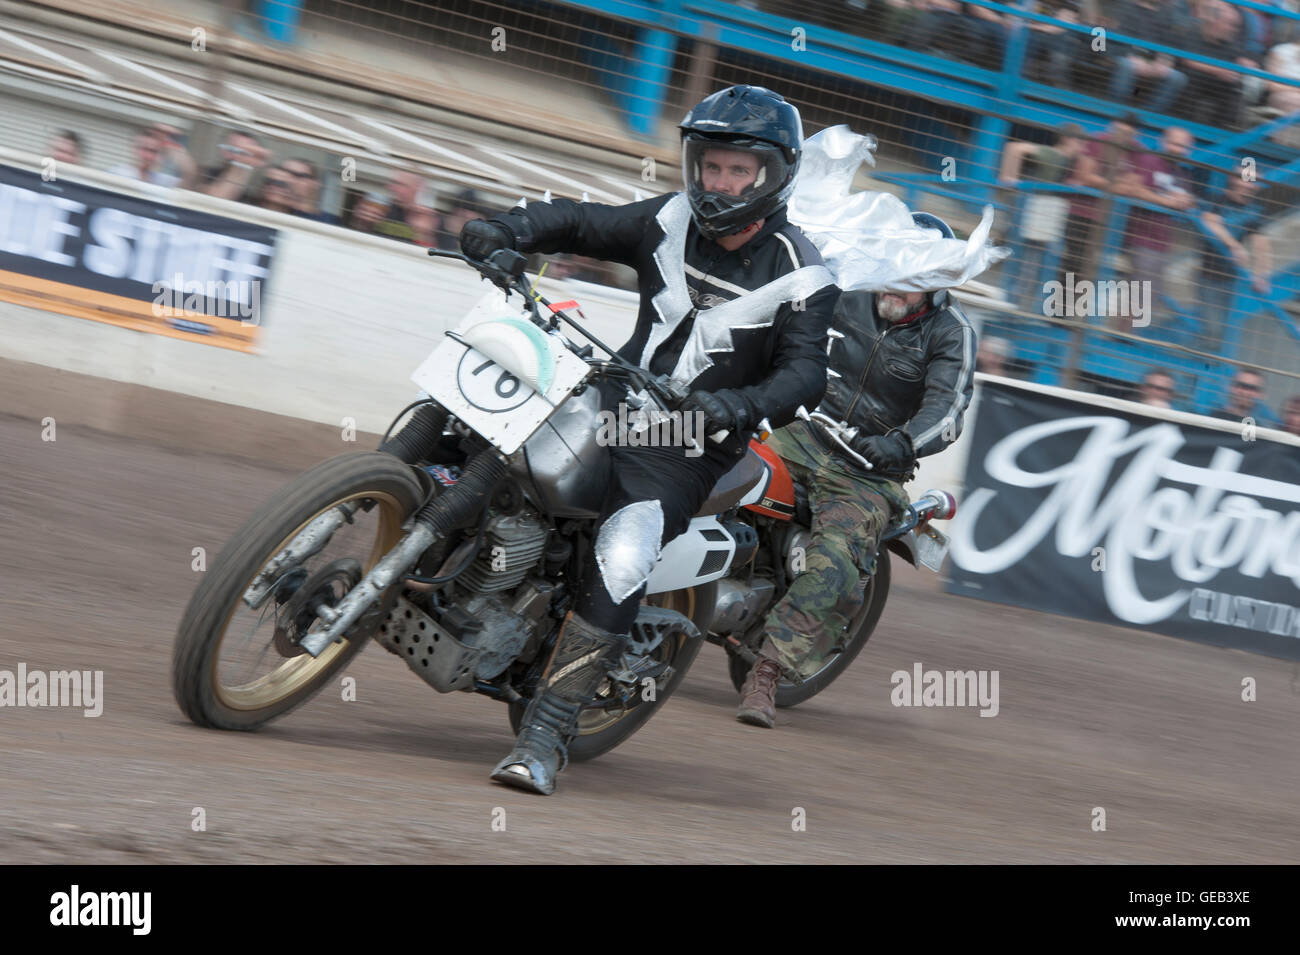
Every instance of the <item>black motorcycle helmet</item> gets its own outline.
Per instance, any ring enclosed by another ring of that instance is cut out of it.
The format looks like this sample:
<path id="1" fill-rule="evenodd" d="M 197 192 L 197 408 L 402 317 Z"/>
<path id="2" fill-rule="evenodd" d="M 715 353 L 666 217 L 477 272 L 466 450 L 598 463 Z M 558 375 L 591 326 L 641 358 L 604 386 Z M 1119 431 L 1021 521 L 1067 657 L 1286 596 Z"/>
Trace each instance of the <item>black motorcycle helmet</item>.
<path id="1" fill-rule="evenodd" d="M 912 216 L 913 223 L 919 228 L 928 229 L 938 229 L 944 238 L 953 239 L 955 235 L 950 227 L 940 218 L 933 214 L 925 212 L 915 212 Z"/>
<path id="2" fill-rule="evenodd" d="M 773 91 L 760 87 L 740 84 L 710 95 L 690 111 L 681 123 L 683 179 L 695 222 L 703 235 L 712 239 L 733 234 L 783 208 L 791 194 L 801 157 L 803 139 L 801 119 L 797 109 Z M 708 156 L 709 150 L 723 149 L 751 155 L 759 162 L 754 180 L 737 195 L 704 188 L 705 171 L 725 177 L 728 169 L 725 155 Z"/>

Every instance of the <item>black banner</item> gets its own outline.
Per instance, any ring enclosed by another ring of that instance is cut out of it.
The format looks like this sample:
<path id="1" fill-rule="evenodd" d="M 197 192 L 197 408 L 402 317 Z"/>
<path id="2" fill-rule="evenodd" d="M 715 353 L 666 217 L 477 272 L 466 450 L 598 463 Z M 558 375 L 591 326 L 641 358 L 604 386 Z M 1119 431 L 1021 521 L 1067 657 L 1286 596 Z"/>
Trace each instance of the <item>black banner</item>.
<path id="1" fill-rule="evenodd" d="M 11 167 L 0 165 L 0 300 L 137 329 L 249 351 L 262 314 L 277 233 L 274 229 L 112 192 Z"/>
<path id="2" fill-rule="evenodd" d="M 1248 421 L 1232 432 L 1214 431 L 1003 385 L 984 383 L 971 442 L 964 499 L 953 525 L 949 592 L 1300 660 L 1300 448 L 1259 437 Z"/>

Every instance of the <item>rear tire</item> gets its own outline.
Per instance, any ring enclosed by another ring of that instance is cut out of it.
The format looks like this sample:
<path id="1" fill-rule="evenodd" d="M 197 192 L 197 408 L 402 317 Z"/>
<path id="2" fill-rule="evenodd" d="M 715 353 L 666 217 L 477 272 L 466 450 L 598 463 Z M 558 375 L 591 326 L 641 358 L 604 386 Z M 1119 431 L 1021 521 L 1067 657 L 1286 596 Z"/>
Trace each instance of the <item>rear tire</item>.
<path id="1" fill-rule="evenodd" d="M 863 606 L 850 624 L 852 636 L 841 652 L 830 657 L 818 671 L 798 686 L 783 679 L 778 683 L 775 701 L 778 708 L 792 707 L 820 693 L 845 671 L 865 646 L 873 632 L 883 612 L 890 587 L 890 557 L 883 547 L 878 554 L 876 570 L 870 579 L 865 593 Z M 740 691 L 750 670 L 750 664 L 737 655 L 729 653 L 729 674 L 736 690 Z"/>
<path id="2" fill-rule="evenodd" d="M 653 702 L 641 702 L 610 722 L 603 720 L 600 711 L 585 710 L 579 718 L 579 733 L 567 747 L 569 761 L 578 762 L 593 759 L 620 745 L 636 732 L 658 711 L 681 684 L 705 641 L 679 635 L 677 647 L 672 647 L 667 661 L 675 669 L 672 676 Z M 716 595 L 716 584 L 710 583 L 698 587 L 651 596 L 645 602 L 676 611 L 691 619 L 702 634 L 712 616 Z M 518 734 L 527 705 L 525 701 L 509 705 L 509 717 L 512 730 Z"/>
<path id="3" fill-rule="evenodd" d="M 173 649 L 173 691 L 180 709 L 198 726 L 230 730 L 253 730 L 286 713 L 312 697 L 362 649 L 369 638 L 369 627 L 359 637 L 331 645 L 316 659 L 288 643 L 279 632 L 258 661 L 274 650 L 270 663 L 282 660 L 272 672 L 246 683 L 224 684 L 220 676 L 222 649 L 237 610 L 246 609 L 242 596 L 260 570 L 314 518 L 342 502 L 366 498 L 377 502 L 370 512 L 358 510 L 353 520 L 371 519 L 378 525 L 369 552 L 349 555 L 354 561 L 335 561 L 326 568 L 339 565 L 368 571 L 401 537 L 401 524 L 420 505 L 424 491 L 410 467 L 391 455 L 379 452 L 359 452 L 327 460 L 281 488 L 234 533 L 193 594 L 181 622 Z M 274 593 L 263 605 L 257 629 L 262 629 L 262 616 L 280 602 Z M 309 610 L 298 619 L 309 621 L 315 619 Z M 336 581 L 342 579 L 337 568 L 331 574 Z M 292 597 L 282 606 L 295 607 Z"/>

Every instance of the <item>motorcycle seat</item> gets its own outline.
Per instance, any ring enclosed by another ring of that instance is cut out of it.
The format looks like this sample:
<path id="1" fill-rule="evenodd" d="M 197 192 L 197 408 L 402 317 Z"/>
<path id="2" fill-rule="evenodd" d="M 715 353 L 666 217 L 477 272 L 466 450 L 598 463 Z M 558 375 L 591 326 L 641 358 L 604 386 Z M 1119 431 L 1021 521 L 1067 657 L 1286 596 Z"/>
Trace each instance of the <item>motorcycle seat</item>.
<path id="1" fill-rule="evenodd" d="M 750 448 L 737 464 L 720 478 L 701 507 L 694 516 L 698 517 L 721 513 L 736 505 L 765 475 L 765 467 L 761 457 Z"/>

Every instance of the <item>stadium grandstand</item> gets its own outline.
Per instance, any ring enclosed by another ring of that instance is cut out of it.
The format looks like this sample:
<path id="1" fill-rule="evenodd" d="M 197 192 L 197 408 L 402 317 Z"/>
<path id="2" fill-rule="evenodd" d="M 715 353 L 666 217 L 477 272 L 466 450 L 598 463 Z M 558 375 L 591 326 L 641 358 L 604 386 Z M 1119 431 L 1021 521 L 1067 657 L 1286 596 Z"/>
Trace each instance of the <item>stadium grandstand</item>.
<path id="1" fill-rule="evenodd" d="M 1296 0 L 1275 4 L 1238 0 L 801 0 L 588 0 L 581 2 L 454 0 L 0 0 L 0 81 L 7 106 L 3 148 L 306 215 L 410 242 L 450 247 L 465 217 L 549 194 L 617 203 L 675 188 L 680 179 L 676 127 L 686 106 L 713 89 L 740 82 L 769 86 L 800 106 L 808 134 L 841 122 L 878 138 L 877 164 L 859 175 L 860 188 L 886 190 L 969 231 L 990 203 L 997 211 L 996 237 L 1015 254 L 964 292 L 988 348 L 986 371 L 1211 414 L 1223 405 L 1233 381 L 1257 380 L 1256 413 L 1261 424 L 1283 424 L 1289 400 L 1300 392 L 1300 20 Z M 627 276 L 598 263 L 573 259 L 551 265 L 556 273 L 610 284 Z M 1110 296 L 1100 315 L 1076 315 L 1069 294 L 1083 280 Z"/>

